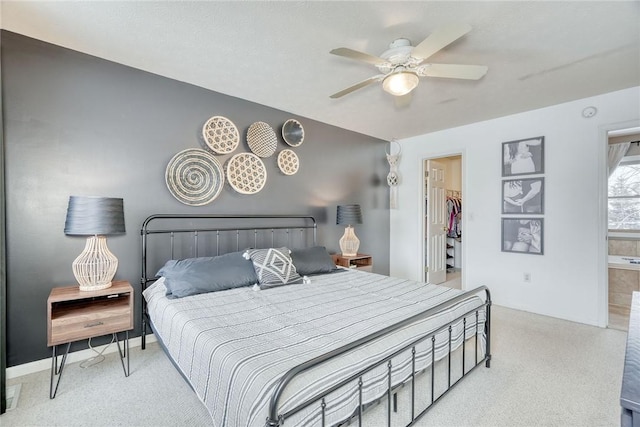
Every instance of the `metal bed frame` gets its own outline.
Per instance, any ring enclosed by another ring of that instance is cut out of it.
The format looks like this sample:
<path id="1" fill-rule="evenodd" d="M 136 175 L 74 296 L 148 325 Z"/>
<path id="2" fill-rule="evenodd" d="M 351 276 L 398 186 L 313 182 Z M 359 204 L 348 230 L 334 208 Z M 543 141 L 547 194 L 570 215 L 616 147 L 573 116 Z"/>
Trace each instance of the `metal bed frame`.
<path id="1" fill-rule="evenodd" d="M 196 257 L 200 256 L 199 245 L 199 238 L 212 235 L 216 238 L 215 255 L 220 255 L 220 241 L 223 234 L 235 234 L 235 250 L 240 251 L 240 240 L 241 232 L 253 232 L 253 247 L 258 248 L 258 237 L 260 232 L 270 234 L 270 247 L 276 246 L 276 231 L 283 231 L 287 239 L 287 245 L 291 244 L 292 231 L 298 231 L 302 234 L 311 229 L 312 234 L 312 244 L 315 245 L 317 241 L 317 223 L 314 217 L 302 215 L 248 215 L 196 214 L 156 214 L 148 217 L 143 222 L 141 230 L 142 242 L 142 258 L 141 293 L 145 290 L 149 284 L 158 280 L 154 273 L 149 277 L 147 253 L 150 235 L 169 235 L 170 259 L 174 259 L 176 242 L 176 237 L 183 235 L 191 235 L 192 241 L 192 251 L 189 257 Z M 272 226 L 217 226 L 213 226 L 212 222 L 231 220 L 239 222 L 273 221 Z M 145 298 L 141 297 L 141 318 L 142 324 L 141 349 L 146 349 L 146 340 L 148 315 Z M 177 220 L 184 224 L 190 221 L 201 224 L 185 228 L 154 228 L 152 223 L 164 221 Z M 295 226 L 291 225 L 295 219 L 302 223 Z M 212 256 L 212 251 L 207 251 L 203 256 Z M 279 225 L 283 220 L 290 224 Z M 223 248 L 223 253 L 229 252 L 227 248 Z"/>
<path id="2" fill-rule="evenodd" d="M 357 417 L 358 427 L 362 427 L 363 412 L 369 407 L 362 402 L 363 376 L 374 369 L 386 365 L 388 382 L 386 396 L 381 396 L 379 401 L 386 400 L 386 425 L 391 427 L 391 412 L 397 412 L 397 389 L 410 381 L 411 389 L 411 421 L 406 425 L 411 426 L 424 415 L 461 380 L 482 363 L 489 369 L 491 359 L 490 346 L 491 298 L 489 289 L 485 286 L 479 286 L 422 312 L 292 368 L 279 380 L 271 397 L 265 427 L 280 427 L 292 415 L 314 404 L 319 405 L 322 416 L 322 426 L 325 426 L 325 398 L 334 391 L 350 383 L 357 384 L 359 403 L 353 414 L 345 423 L 352 423 Z M 241 250 L 240 243 L 241 233 L 254 234 L 254 247 L 258 247 L 258 234 L 271 234 L 270 247 L 275 246 L 275 232 L 284 232 L 289 246 L 293 232 L 298 231 L 302 234 L 311 230 L 313 246 L 317 240 L 317 223 L 314 217 L 302 215 L 227 215 L 205 214 L 156 214 L 148 217 L 143 223 L 141 231 L 142 241 L 142 263 L 141 292 L 158 278 L 148 275 L 148 237 L 155 234 L 169 235 L 171 259 L 174 258 L 175 241 L 176 235 L 191 235 L 193 243 L 191 257 L 199 257 L 198 240 L 202 235 L 215 235 L 215 254 L 220 255 L 220 236 L 225 233 L 236 234 L 235 251 Z M 485 294 L 484 303 L 479 307 L 468 311 L 437 330 L 419 337 L 404 347 L 375 363 L 360 370 L 322 393 L 311 397 L 285 413 L 278 413 L 279 402 L 289 383 L 298 375 L 381 337 L 389 335 L 410 324 L 433 315 L 481 292 Z M 416 346 L 431 341 L 430 354 L 431 359 L 430 404 L 416 415 Z M 439 395 L 435 397 L 435 344 L 437 334 L 448 332 L 447 381 L 446 389 Z M 452 383 L 452 325 L 462 320 L 463 326 L 462 357 L 461 376 Z M 411 376 L 394 387 L 391 381 L 393 358 L 405 352 L 411 352 Z M 287 221 L 291 224 L 266 226 L 210 226 L 217 220 L 223 221 L 232 220 L 241 223 L 261 221 L 266 222 Z M 153 228 L 152 224 L 158 220 L 178 221 L 183 223 L 204 222 L 202 226 L 192 226 L 184 228 Z M 142 349 L 146 349 L 146 337 L 149 320 L 145 299 L 141 296 L 142 312 Z M 474 337 L 474 366 L 465 366 L 467 341 Z M 475 317 L 475 330 L 473 336 L 466 337 L 466 324 L 468 316 Z M 478 357 L 478 334 L 485 334 L 485 349 L 483 357 Z M 484 309 L 486 314 L 483 330 L 479 331 L 479 313 Z M 291 225 L 293 221 L 303 222 L 301 225 Z"/>

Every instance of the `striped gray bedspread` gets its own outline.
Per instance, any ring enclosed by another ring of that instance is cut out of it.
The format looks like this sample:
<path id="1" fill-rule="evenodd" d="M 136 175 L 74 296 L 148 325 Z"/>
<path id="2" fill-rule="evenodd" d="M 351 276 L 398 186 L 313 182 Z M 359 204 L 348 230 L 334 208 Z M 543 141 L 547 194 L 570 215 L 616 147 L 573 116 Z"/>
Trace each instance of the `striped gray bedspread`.
<path id="1" fill-rule="evenodd" d="M 211 415 L 216 427 L 264 426 L 268 413 L 269 399 L 278 380 L 292 367 L 421 312 L 459 294 L 458 290 L 354 270 L 341 273 L 313 276 L 310 284 L 290 285 L 256 292 L 250 287 L 198 295 L 179 299 L 166 299 L 162 278 L 143 292 L 154 330 Z M 420 335 L 434 330 L 482 304 L 481 298 L 473 297 L 457 304 L 451 309 L 406 327 L 389 337 L 384 337 L 307 372 L 292 382 L 280 402 L 280 413 L 285 412 L 303 401 L 407 344 Z M 326 424 L 331 425 L 350 416 L 358 404 L 358 384 L 349 384 L 331 393 L 326 400 Z M 367 373 L 363 378 L 363 396 L 365 402 L 372 401 L 384 394 L 387 388 L 387 364 Z M 319 425 L 321 418 L 319 401 L 284 422 L 289 426 L 306 426 Z M 397 385 L 411 376 L 411 354 L 392 359 L 392 382 Z M 431 363 L 431 342 L 417 347 L 416 369 L 423 369 Z M 447 355 L 448 332 L 436 338 L 436 360 Z M 453 348 L 462 343 L 462 322 L 453 327 Z M 467 337 L 474 335 L 476 314 L 467 317 Z M 484 311 L 480 312 L 479 330 L 483 331 Z"/>

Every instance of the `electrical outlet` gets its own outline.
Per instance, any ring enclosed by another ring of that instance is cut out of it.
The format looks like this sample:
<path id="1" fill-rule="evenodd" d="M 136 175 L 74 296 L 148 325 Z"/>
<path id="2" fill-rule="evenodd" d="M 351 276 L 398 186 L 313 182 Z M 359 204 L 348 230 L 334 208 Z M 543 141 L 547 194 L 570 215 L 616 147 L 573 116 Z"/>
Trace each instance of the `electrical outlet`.
<path id="1" fill-rule="evenodd" d="M 531 282 L 531 274 L 527 272 L 526 271 L 523 275 L 523 280 L 528 283 Z"/>

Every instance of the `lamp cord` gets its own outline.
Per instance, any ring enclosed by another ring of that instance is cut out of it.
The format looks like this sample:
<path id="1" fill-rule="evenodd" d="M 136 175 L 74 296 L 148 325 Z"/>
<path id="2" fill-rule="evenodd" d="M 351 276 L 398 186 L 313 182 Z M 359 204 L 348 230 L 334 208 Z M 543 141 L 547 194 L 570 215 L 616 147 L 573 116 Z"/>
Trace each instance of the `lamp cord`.
<path id="1" fill-rule="evenodd" d="M 97 351 L 91 344 L 91 337 L 88 341 L 89 348 L 97 354 L 97 355 L 88 358 L 82 362 L 78 365 L 83 369 L 88 368 L 97 364 L 105 360 L 105 356 L 103 354 L 109 346 L 113 343 L 115 339 L 115 335 L 113 335 L 111 340 L 101 351 Z"/>

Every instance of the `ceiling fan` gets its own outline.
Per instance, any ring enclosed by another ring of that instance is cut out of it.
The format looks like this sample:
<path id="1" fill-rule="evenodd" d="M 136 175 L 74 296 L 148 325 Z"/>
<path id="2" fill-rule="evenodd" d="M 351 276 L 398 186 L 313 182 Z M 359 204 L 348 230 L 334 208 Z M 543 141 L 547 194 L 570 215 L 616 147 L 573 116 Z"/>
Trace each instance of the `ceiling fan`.
<path id="1" fill-rule="evenodd" d="M 364 62 L 375 65 L 380 73 L 336 93 L 329 98 L 338 98 L 374 83 L 381 82 L 384 90 L 392 95 L 400 97 L 408 94 L 419 84 L 419 77 L 435 77 L 477 80 L 483 77 L 488 70 L 488 66 L 453 64 L 436 64 L 425 62 L 428 58 L 454 41 L 463 36 L 471 30 L 471 26 L 464 24 L 457 24 L 440 28 L 435 31 L 415 47 L 411 45 L 410 39 L 402 38 L 397 39 L 389 45 L 389 49 L 382 53 L 379 57 L 343 47 L 331 50 L 330 53 L 336 55 Z"/>

